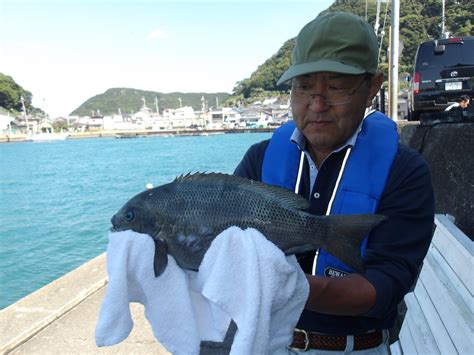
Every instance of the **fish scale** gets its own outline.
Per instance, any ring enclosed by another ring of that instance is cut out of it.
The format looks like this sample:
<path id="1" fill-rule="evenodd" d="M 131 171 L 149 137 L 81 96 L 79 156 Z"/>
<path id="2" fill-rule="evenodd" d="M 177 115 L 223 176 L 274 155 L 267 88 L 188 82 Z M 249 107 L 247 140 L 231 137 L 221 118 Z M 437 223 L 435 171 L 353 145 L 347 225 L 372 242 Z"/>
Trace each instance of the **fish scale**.
<path id="1" fill-rule="evenodd" d="M 155 242 L 155 254 L 154 267 L 155 275 L 159 276 L 166 267 L 168 253 L 172 255 L 179 266 L 186 269 L 197 270 L 207 250 L 215 237 L 227 228 L 234 226 L 257 229 L 287 255 L 305 252 L 322 248 L 342 261 L 355 270 L 361 272 L 363 268 L 360 251 L 362 241 L 374 227 L 386 217 L 372 214 L 362 215 L 317 216 L 308 213 L 309 202 L 302 197 L 288 190 L 232 175 L 195 173 L 179 176 L 172 182 L 140 193 L 129 200 L 112 218 L 112 231 L 130 230 L 150 235 Z"/>

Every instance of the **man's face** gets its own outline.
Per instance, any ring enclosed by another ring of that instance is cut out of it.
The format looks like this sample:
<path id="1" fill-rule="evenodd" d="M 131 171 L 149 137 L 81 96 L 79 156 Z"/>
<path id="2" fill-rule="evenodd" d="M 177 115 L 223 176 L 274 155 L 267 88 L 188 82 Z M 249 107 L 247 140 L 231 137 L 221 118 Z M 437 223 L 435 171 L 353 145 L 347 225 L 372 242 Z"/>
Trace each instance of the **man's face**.
<path id="1" fill-rule="evenodd" d="M 366 107 L 370 105 L 372 99 L 379 89 L 383 79 L 383 74 L 377 74 L 370 78 L 366 75 L 349 75 L 325 72 L 319 72 L 293 78 L 292 84 L 291 99 L 293 116 L 297 127 L 307 139 L 311 150 L 319 154 L 326 155 L 335 149 L 343 145 L 355 131 L 363 119 Z"/>

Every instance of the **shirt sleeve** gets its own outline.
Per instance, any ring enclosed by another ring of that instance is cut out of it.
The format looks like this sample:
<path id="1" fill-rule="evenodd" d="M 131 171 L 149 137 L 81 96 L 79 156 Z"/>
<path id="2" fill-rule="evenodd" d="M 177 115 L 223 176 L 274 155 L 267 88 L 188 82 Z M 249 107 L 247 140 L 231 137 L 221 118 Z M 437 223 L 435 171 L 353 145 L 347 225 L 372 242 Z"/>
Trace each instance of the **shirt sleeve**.
<path id="1" fill-rule="evenodd" d="M 234 175 L 247 178 L 252 180 L 261 181 L 261 169 L 266 148 L 269 144 L 269 140 L 266 140 L 259 143 L 252 145 L 248 150 L 241 161 L 236 168 L 234 172 Z"/>
<path id="2" fill-rule="evenodd" d="M 364 259 L 366 270 L 364 276 L 372 283 L 376 290 L 376 302 L 373 308 L 364 316 L 382 318 L 394 310 L 415 283 L 424 258 L 426 255 L 432 238 L 434 222 L 434 198 L 430 172 L 426 163 L 419 154 L 400 144 L 398 153 L 391 170 L 386 187 L 380 201 L 377 212 L 388 217 L 384 223 L 374 229 L 369 237 Z"/>

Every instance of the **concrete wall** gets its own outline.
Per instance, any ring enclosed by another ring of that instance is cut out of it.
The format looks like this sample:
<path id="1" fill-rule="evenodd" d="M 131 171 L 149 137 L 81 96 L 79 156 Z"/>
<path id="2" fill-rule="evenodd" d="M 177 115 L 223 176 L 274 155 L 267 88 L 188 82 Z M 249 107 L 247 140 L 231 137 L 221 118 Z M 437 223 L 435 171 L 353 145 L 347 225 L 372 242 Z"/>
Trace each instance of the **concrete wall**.
<path id="1" fill-rule="evenodd" d="M 439 214 L 449 214 L 455 217 L 455 225 L 467 235 L 470 239 L 474 240 L 474 155 L 473 151 L 474 139 L 474 122 L 466 123 L 437 123 L 430 125 L 406 125 L 400 128 L 400 138 L 401 142 L 420 152 L 430 167 L 435 194 L 435 211 Z"/>

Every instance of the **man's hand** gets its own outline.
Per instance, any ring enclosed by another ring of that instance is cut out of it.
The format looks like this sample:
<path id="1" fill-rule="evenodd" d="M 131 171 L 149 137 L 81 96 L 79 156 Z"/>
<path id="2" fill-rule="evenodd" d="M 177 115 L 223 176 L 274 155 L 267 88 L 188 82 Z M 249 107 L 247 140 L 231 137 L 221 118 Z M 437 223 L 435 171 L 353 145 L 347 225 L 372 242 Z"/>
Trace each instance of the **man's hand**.
<path id="1" fill-rule="evenodd" d="M 306 274 L 310 287 L 310 291 L 305 308 L 312 311 L 328 314 L 335 315 L 356 316 L 365 313 L 371 309 L 375 303 L 376 299 L 376 291 L 372 284 L 366 279 L 360 275 L 356 274 L 352 274 L 342 277 L 319 277 Z"/>

